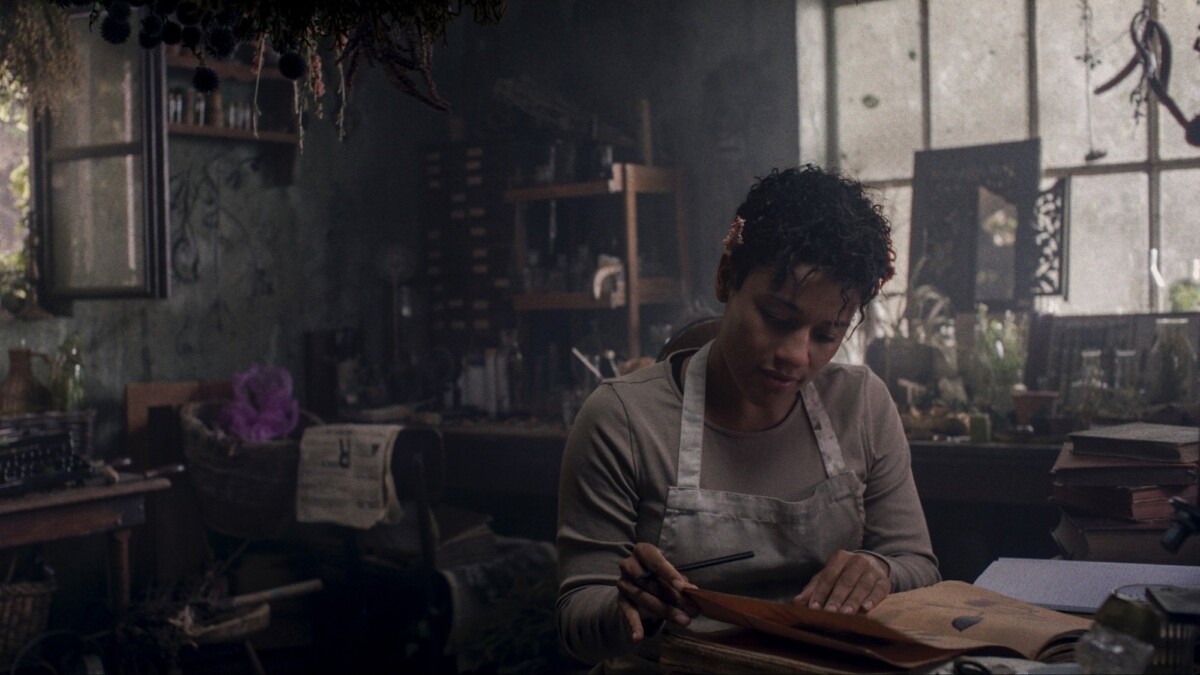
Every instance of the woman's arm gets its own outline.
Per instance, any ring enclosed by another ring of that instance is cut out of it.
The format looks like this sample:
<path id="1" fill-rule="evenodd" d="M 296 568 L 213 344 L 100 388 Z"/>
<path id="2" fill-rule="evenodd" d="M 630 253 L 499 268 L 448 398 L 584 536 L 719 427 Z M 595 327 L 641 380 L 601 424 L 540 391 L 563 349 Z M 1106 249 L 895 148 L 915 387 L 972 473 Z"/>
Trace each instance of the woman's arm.
<path id="1" fill-rule="evenodd" d="M 871 371 L 865 369 L 862 429 L 866 454 L 866 473 L 864 550 L 884 558 L 890 567 L 890 578 L 893 592 L 927 586 L 940 581 L 936 558 L 933 552 L 926 522 L 912 475 L 910 450 L 897 409 L 881 379 Z"/>
<path id="2" fill-rule="evenodd" d="M 630 651 L 634 645 L 632 633 L 618 606 L 616 582 L 620 574 L 619 563 L 631 554 L 636 537 L 637 505 L 637 466 L 633 458 L 632 435 L 622 402 L 611 386 L 606 384 L 598 387 L 587 399 L 579 411 L 567 440 L 560 477 L 557 538 L 559 575 L 557 614 L 560 637 L 567 653 L 585 662 L 594 663 Z"/>

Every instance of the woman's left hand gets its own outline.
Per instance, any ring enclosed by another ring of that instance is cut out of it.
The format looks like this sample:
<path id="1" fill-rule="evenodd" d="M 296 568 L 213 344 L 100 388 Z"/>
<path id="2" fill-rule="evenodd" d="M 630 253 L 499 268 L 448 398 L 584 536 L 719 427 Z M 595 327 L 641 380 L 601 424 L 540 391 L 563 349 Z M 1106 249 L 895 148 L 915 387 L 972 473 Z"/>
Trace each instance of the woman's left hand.
<path id="1" fill-rule="evenodd" d="M 847 613 L 866 612 L 878 605 L 891 591 L 890 572 L 887 564 L 879 558 L 865 553 L 857 553 L 840 550 L 832 555 L 824 567 L 793 600 L 794 604 L 805 605 L 810 608 Z"/>

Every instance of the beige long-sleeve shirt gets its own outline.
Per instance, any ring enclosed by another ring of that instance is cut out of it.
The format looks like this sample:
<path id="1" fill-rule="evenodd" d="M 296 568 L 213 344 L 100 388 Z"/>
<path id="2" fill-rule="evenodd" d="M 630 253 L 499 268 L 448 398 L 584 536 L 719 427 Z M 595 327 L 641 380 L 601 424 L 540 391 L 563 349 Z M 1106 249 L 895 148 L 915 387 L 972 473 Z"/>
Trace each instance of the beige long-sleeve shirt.
<path id="1" fill-rule="evenodd" d="M 662 362 L 598 386 L 581 407 L 568 438 L 561 474 L 558 515 L 559 593 L 557 612 L 560 635 L 567 651 L 584 662 L 595 663 L 632 652 L 635 644 L 615 602 L 619 563 L 639 541 L 658 544 L 668 488 L 676 483 L 682 393 L 672 367 L 690 352 L 679 352 Z M 912 479 L 909 449 L 895 405 L 882 381 L 867 368 L 831 363 L 818 374 L 814 383 L 831 418 L 847 466 L 866 484 L 864 499 L 866 518 L 863 549 L 886 558 L 889 564 L 893 592 L 929 585 L 940 579 L 921 505 Z M 703 438 L 701 488 L 765 496 L 788 501 L 801 501 L 826 477 L 817 443 L 803 405 L 797 403 L 779 425 L 761 432 L 736 432 L 706 423 Z M 795 593 L 809 580 L 796 579 Z"/>

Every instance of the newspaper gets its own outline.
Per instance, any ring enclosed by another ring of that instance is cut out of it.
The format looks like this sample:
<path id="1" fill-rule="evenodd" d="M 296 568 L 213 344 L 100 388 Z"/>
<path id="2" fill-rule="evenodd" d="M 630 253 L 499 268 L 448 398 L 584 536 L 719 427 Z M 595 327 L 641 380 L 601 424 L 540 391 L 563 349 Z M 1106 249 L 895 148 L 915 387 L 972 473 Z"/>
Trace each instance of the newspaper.
<path id="1" fill-rule="evenodd" d="M 403 427 L 398 425 L 328 424 L 308 427 L 301 440 L 296 499 L 296 517 L 299 522 L 316 523 L 330 523 L 362 529 L 367 529 L 381 522 L 398 523 L 403 512 L 399 503 L 390 469 L 392 451 L 398 435 Z"/>

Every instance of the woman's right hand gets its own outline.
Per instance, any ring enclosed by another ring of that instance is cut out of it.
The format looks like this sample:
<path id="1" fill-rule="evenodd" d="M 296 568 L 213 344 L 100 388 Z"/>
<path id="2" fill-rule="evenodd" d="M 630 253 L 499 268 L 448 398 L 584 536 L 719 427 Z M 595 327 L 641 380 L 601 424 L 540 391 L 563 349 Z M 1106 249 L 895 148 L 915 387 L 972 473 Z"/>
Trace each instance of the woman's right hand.
<path id="1" fill-rule="evenodd" d="M 697 588 L 674 568 L 657 547 L 647 543 L 637 543 L 632 554 L 620 562 L 621 578 L 617 581 L 618 605 L 630 628 L 633 642 L 641 641 L 646 635 L 644 620 L 670 621 L 685 627 L 699 612 L 698 608 L 681 593 L 684 588 Z M 649 579 L 640 582 L 637 577 L 648 572 L 654 575 Z"/>

